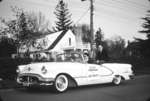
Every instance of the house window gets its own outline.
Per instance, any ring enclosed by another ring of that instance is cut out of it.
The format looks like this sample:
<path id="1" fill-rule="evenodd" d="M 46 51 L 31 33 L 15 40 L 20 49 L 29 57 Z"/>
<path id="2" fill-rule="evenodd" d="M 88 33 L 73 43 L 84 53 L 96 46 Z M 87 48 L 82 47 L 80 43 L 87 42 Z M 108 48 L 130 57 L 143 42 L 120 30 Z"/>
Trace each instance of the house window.
<path id="1" fill-rule="evenodd" d="M 71 38 L 69 38 L 69 46 L 71 46 Z"/>

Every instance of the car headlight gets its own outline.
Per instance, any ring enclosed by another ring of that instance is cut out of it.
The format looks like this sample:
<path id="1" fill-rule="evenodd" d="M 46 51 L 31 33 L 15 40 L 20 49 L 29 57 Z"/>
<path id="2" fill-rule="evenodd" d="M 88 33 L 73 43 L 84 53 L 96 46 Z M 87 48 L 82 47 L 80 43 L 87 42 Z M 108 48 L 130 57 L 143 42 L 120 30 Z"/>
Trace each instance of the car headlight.
<path id="1" fill-rule="evenodd" d="M 17 69 L 16 72 L 19 73 L 19 69 Z"/>
<path id="2" fill-rule="evenodd" d="M 46 74 L 47 72 L 47 70 L 45 66 L 44 65 L 41 69 L 42 74 Z"/>
<path id="3" fill-rule="evenodd" d="M 16 73 L 20 73 L 20 69 L 18 67 L 16 70 Z"/>

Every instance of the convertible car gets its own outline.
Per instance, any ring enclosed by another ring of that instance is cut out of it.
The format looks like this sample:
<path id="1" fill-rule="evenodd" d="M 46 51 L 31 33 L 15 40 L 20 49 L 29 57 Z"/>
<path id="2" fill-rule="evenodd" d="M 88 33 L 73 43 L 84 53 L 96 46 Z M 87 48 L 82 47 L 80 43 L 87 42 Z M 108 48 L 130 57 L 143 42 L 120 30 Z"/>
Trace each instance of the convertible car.
<path id="1" fill-rule="evenodd" d="M 110 83 L 114 83 L 115 85 L 119 85 L 122 81 L 123 80 L 128 80 L 132 78 L 133 78 L 133 76 L 132 65 L 128 64 L 110 63 L 97 64 L 87 63 L 85 58 L 83 54 L 75 52 L 74 52 L 67 54 L 69 53 L 58 54 L 54 60 L 53 62 L 38 62 L 32 63 L 25 65 L 19 65 L 17 71 L 18 76 L 17 77 L 17 83 L 28 88 L 38 85 L 39 86 L 53 86 L 56 91 L 59 92 L 63 92 L 67 90 L 69 86 L 70 87 L 73 87 L 85 85 L 99 84 Z"/>

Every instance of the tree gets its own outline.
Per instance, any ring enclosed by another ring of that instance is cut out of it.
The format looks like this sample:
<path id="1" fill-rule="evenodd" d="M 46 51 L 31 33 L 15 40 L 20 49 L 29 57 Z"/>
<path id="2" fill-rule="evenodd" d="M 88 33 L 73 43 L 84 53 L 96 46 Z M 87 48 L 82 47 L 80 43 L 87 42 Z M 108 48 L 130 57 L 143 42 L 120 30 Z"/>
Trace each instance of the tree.
<path id="1" fill-rule="evenodd" d="M 83 24 L 82 26 L 81 24 L 82 32 L 82 38 L 83 42 L 91 42 L 91 38 L 90 27 L 89 25 Z"/>
<path id="2" fill-rule="evenodd" d="M 142 39 L 136 38 L 136 41 L 140 44 L 136 44 L 139 45 L 139 49 L 142 56 L 145 57 L 150 57 L 150 10 L 146 11 L 149 13 L 145 16 L 147 17 L 141 18 L 145 21 L 142 26 L 143 28 L 143 30 L 138 32 L 146 34 L 147 38 L 148 39 Z"/>
<path id="3" fill-rule="evenodd" d="M 46 31 L 47 27 L 45 27 L 47 23 L 44 25 L 43 22 L 44 22 L 43 18 L 41 14 L 39 14 L 39 18 L 37 18 L 34 14 L 34 16 L 28 13 L 23 11 L 23 10 L 16 7 L 17 8 L 12 8 L 12 10 L 14 14 L 16 19 L 7 21 L 4 19 L 1 20 L 6 27 L 2 30 L 1 28 L 1 33 L 5 35 L 9 35 L 8 34 L 12 36 L 15 41 L 17 48 L 17 52 L 19 52 L 19 48 L 25 45 L 27 49 L 26 51 L 28 52 L 28 51 L 31 45 L 32 47 L 35 42 L 35 38 L 36 39 L 42 35 L 47 33 Z M 43 28 L 40 26 L 44 26 Z"/>
<path id="4" fill-rule="evenodd" d="M 44 15 L 40 12 L 37 13 L 33 12 L 32 13 L 28 13 L 26 14 L 27 16 L 28 21 L 26 21 L 30 24 L 28 24 L 30 28 L 30 30 L 32 30 L 34 32 L 40 32 L 44 34 L 48 32 L 48 31 L 51 32 L 49 28 L 49 22 L 46 20 Z"/>
<path id="5" fill-rule="evenodd" d="M 145 21 L 142 26 L 144 29 L 144 30 L 138 32 L 143 33 L 145 33 L 148 39 L 150 39 L 150 10 L 148 11 L 149 15 L 148 13 L 147 16 L 143 18 L 141 18 Z"/>
<path id="6" fill-rule="evenodd" d="M 16 49 L 15 44 L 13 39 L 6 37 L 5 38 L 4 36 L 0 38 L 0 57 L 9 57 L 12 55 L 10 54 L 16 53 Z"/>
<path id="7" fill-rule="evenodd" d="M 90 30 L 90 26 L 86 24 L 81 24 L 83 25 L 75 25 L 72 27 L 72 31 L 75 33 L 76 37 L 80 37 L 82 42 L 91 42 L 91 35 Z"/>
<path id="8" fill-rule="evenodd" d="M 102 32 L 101 28 L 99 28 L 96 33 L 95 38 L 96 46 L 99 47 L 97 46 L 103 43 L 104 35 Z"/>
<path id="9" fill-rule="evenodd" d="M 107 44 L 107 49 L 109 57 L 113 59 L 118 59 L 124 56 L 125 46 L 125 41 L 122 37 L 118 36 L 117 36 L 113 38 L 109 39 L 111 40 L 106 40 L 103 42 Z"/>
<path id="10" fill-rule="evenodd" d="M 58 21 L 55 22 L 56 26 L 56 27 L 53 29 L 57 31 L 66 30 L 70 28 L 72 23 L 71 18 L 71 14 L 69 13 L 69 9 L 67 8 L 68 6 L 63 0 L 59 0 L 59 1 L 55 9 L 54 14 L 55 14 Z"/>
<path id="11" fill-rule="evenodd" d="M 28 49 L 26 50 L 29 50 L 29 47 L 34 40 L 33 37 L 34 34 L 36 34 L 31 31 L 33 30 L 30 30 L 27 16 L 25 12 L 21 9 L 16 8 L 12 8 L 12 10 L 16 17 L 16 19 L 12 21 L 15 23 L 14 26 L 11 20 L 9 24 L 8 22 L 8 24 L 12 25 L 8 27 L 8 31 L 9 29 L 11 34 L 12 30 L 14 32 L 13 35 L 14 36 L 17 47 L 17 52 L 19 52 L 19 48 L 24 45 L 26 45 Z"/>

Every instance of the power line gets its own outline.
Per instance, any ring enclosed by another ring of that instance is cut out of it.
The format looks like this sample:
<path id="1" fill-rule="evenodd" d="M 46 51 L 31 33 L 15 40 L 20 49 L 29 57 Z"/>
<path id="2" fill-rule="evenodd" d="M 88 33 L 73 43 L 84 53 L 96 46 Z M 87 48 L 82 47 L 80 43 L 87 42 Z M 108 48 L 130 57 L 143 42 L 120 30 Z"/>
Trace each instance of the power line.
<path id="1" fill-rule="evenodd" d="M 114 17 L 116 19 L 111 18 L 112 16 L 112 14 L 108 13 L 102 13 L 100 14 L 96 13 L 95 16 L 100 17 L 98 18 L 103 18 L 110 21 L 113 20 L 118 22 L 118 21 L 122 23 L 126 23 L 129 24 L 130 22 L 134 22 L 135 19 L 133 19 L 129 20 L 129 18 L 123 17 L 118 17 L 120 16 Z M 102 17 L 102 16 L 103 16 L 104 17 Z"/>
<path id="2" fill-rule="evenodd" d="M 105 4 L 104 2 L 102 6 L 98 6 L 101 7 L 99 11 L 96 11 L 95 15 L 98 16 L 103 15 L 101 16 L 106 16 L 110 18 L 111 17 L 113 17 L 117 19 L 119 19 L 117 21 L 120 19 L 120 21 L 124 21 L 125 23 L 129 23 L 129 21 L 136 21 L 134 20 L 139 18 L 140 20 L 140 18 L 135 16 L 135 14 L 133 15 L 129 15 L 129 13 L 125 12 L 123 12 L 121 8 L 118 10 L 113 11 L 112 9 L 106 9 L 109 7 L 114 8 L 114 6 L 110 6 Z M 117 17 L 114 17 L 115 15 Z M 119 11 L 120 9 L 120 13 Z"/>
<path id="3" fill-rule="evenodd" d="M 102 6 L 105 6 L 105 8 L 108 8 L 109 7 L 117 9 L 123 11 L 121 12 L 117 12 L 119 11 L 115 12 L 110 9 L 110 11 L 106 9 L 103 8 L 104 12 L 105 10 L 104 15 L 106 15 L 113 16 L 117 14 L 118 15 L 119 15 L 118 17 L 121 19 L 127 19 L 125 20 L 130 19 L 134 19 L 134 18 L 130 16 L 129 18 L 129 12 L 127 13 L 126 10 L 127 12 L 126 8 L 125 8 L 121 6 L 118 7 L 112 4 L 118 3 L 119 5 L 123 5 L 124 3 L 120 1 L 116 0 L 111 0 L 112 1 L 109 0 L 110 1 L 105 0 L 101 0 L 102 2 L 100 3 L 103 3 L 98 5 L 102 5 L 98 7 L 101 7 L 102 9 Z M 37 3 L 30 1 L 22 1 L 30 4 L 31 3 L 35 5 L 45 6 L 43 7 L 48 6 L 50 6 L 52 4 L 50 2 L 50 5 L 48 4 L 43 3 L 39 3 L 35 2 Z M 75 24 L 82 20 L 83 17 L 84 19 L 84 17 L 88 12 L 90 9 L 89 7 L 81 16 L 76 22 Z M 128 1 L 128 3 L 133 4 L 133 2 L 135 1 L 131 1 L 127 0 L 126 4 Z M 140 5 L 138 3 L 134 3 L 136 6 L 136 8 L 141 9 L 137 7 L 137 5 Z M 125 16 L 123 16 L 124 14 L 128 14 Z M 123 14 L 118 14 L 118 13 L 122 13 Z M 96 1 L 97 0 L 93 1 L 96 2 Z M 133 12 L 136 13 L 138 12 Z M 114 3 L 113 1 L 114 1 L 115 1 Z M 119 17 L 120 15 L 121 17 Z M 135 9 L 135 6 L 134 7 Z M 127 8 L 128 10 L 128 7 Z"/>
<path id="4" fill-rule="evenodd" d="M 97 6 L 101 9 L 98 11 L 102 10 L 105 12 L 103 13 L 108 13 L 108 12 L 112 14 L 111 16 L 113 16 L 117 15 L 127 19 L 131 19 L 134 20 L 135 18 L 136 17 L 141 13 L 137 13 L 139 11 L 133 12 L 130 11 L 132 10 L 127 10 L 119 6 L 119 10 L 116 6 L 108 4 L 108 2 L 101 2 L 101 5 L 100 3 L 101 6 Z M 113 8 L 115 9 L 110 9 Z M 138 14 L 138 15 L 134 15 L 137 14 Z M 140 12 L 142 13 L 144 12 Z"/>
<path id="5" fill-rule="evenodd" d="M 136 5 L 145 9 L 145 8 L 149 8 L 149 7 L 143 4 L 135 2 L 136 1 L 125 0 L 125 1 L 130 3 L 134 5 Z"/>
<path id="6" fill-rule="evenodd" d="M 90 6 L 80 17 L 75 23 L 75 24 L 79 23 L 80 20 L 87 14 L 90 9 Z"/>
<path id="7" fill-rule="evenodd" d="M 140 12 L 142 10 L 144 10 L 148 8 L 144 8 L 137 6 L 139 5 L 136 5 L 132 6 L 134 5 L 128 2 L 122 2 L 124 1 L 120 2 L 122 1 L 113 0 L 113 1 L 102 0 L 98 3 L 102 3 L 107 6 L 110 7 L 118 9 L 119 7 L 119 10 L 128 11 L 129 11 L 130 8 L 132 12 L 133 9 L 135 13 Z M 117 7 L 116 5 L 117 3 Z"/>
<path id="8" fill-rule="evenodd" d="M 115 2 L 122 5 L 127 4 L 127 6 L 132 8 L 139 9 L 139 10 L 142 9 L 147 9 L 147 6 L 143 4 L 140 4 L 136 2 L 128 0 L 120 0 L 122 1 L 118 0 L 112 0 L 112 2 Z M 133 5 L 134 5 L 134 6 L 133 7 Z"/>
<path id="9" fill-rule="evenodd" d="M 116 11 L 111 10 L 103 8 L 104 7 L 101 7 L 101 11 L 104 11 L 102 12 L 106 14 L 111 13 L 110 17 L 111 16 L 119 16 L 123 18 L 130 19 L 134 18 L 133 19 L 135 18 L 133 16 L 129 16 L 127 13 Z M 95 11 L 98 13 L 101 13 L 99 12 Z M 125 15 L 126 14 L 128 15 Z"/>

